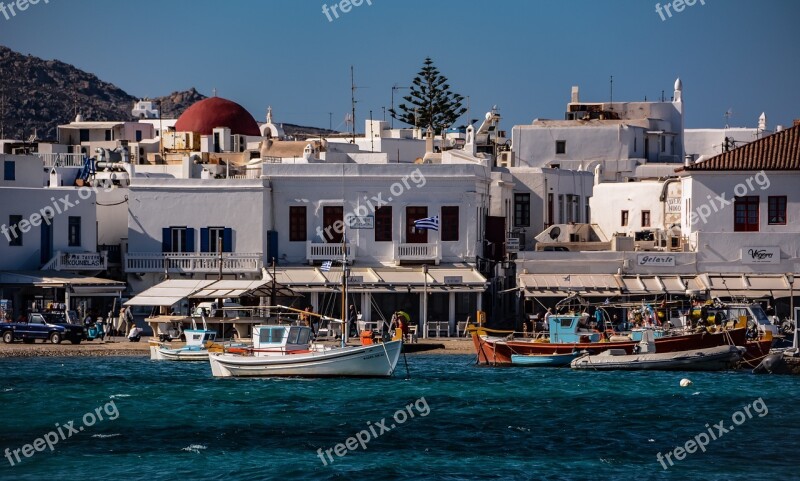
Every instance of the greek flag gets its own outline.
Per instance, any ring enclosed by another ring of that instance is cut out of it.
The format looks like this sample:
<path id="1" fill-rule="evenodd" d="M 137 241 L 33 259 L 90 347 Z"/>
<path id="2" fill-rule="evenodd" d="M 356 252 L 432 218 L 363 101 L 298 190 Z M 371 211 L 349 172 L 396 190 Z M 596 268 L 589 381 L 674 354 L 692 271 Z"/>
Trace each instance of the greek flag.
<path id="1" fill-rule="evenodd" d="M 333 263 L 331 260 L 326 260 L 328 261 L 324 261 L 321 266 L 321 271 L 326 272 L 330 271 L 331 268 Z"/>
<path id="2" fill-rule="evenodd" d="M 414 221 L 414 228 L 421 230 L 432 230 L 439 231 L 439 218 L 440 217 L 436 216 L 420 219 Z"/>

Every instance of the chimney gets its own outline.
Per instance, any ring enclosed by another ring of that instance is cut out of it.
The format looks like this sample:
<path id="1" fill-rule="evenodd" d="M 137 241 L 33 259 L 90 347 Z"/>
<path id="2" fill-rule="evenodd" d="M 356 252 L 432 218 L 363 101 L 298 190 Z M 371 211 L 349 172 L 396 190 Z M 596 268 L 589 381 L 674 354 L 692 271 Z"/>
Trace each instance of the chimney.
<path id="1" fill-rule="evenodd" d="M 571 93 L 571 103 L 579 103 L 579 86 L 572 86 Z"/>

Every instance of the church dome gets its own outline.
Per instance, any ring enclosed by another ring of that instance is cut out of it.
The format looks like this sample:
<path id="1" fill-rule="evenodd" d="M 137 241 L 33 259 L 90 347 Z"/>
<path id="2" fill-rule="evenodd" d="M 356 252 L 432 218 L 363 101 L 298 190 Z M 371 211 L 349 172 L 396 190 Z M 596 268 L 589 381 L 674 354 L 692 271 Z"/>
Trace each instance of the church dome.
<path id="1" fill-rule="evenodd" d="M 196 132 L 202 135 L 211 135 L 214 128 L 221 127 L 228 127 L 233 134 L 252 136 L 261 136 L 258 125 L 250 113 L 237 103 L 218 97 L 212 97 L 196 102 L 180 116 L 175 125 L 175 130 L 181 132 Z"/>

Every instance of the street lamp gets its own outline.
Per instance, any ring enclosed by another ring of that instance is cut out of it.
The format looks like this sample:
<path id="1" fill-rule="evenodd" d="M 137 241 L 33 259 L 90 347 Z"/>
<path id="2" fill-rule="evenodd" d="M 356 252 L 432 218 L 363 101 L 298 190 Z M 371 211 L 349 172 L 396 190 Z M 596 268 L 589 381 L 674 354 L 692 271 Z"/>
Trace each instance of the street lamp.
<path id="1" fill-rule="evenodd" d="M 797 350 L 800 345 L 798 341 L 799 329 L 798 331 L 797 320 L 795 319 L 794 306 L 793 292 L 794 274 L 790 273 L 786 276 L 789 284 L 790 292 L 790 318 L 793 322 L 794 326 L 793 349 Z"/>
<path id="2" fill-rule="evenodd" d="M 423 305 L 423 338 L 426 339 L 428 338 L 428 330 L 427 307 L 427 296 L 428 274 L 428 264 L 423 264 L 422 268 L 424 279 Z M 437 327 L 437 337 L 438 335 L 438 325 Z"/>

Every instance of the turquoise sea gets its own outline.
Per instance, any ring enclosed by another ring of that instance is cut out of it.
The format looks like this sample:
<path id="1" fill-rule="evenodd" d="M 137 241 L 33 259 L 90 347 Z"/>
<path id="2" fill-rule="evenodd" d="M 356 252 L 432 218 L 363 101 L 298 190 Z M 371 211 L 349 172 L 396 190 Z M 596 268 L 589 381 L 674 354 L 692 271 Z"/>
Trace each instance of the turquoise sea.
<path id="1" fill-rule="evenodd" d="M 407 380 L 402 358 L 396 376 L 390 379 L 370 380 L 330 379 L 213 379 L 206 363 L 152 362 L 144 358 L 45 358 L 0 360 L 0 450 L 0 480 L 120 479 L 245 480 L 270 479 L 314 480 L 353 479 L 410 480 L 628 480 L 637 479 L 715 480 L 797 479 L 797 451 L 800 437 L 800 377 L 754 376 L 746 372 L 706 373 L 608 373 L 545 369 L 476 367 L 472 356 L 409 355 Z M 692 439 L 704 442 L 710 429 L 719 437 L 700 449 L 664 469 L 657 458 Z M 22 448 L 52 431 L 53 451 L 41 442 L 26 459 Z M 684 376 L 694 382 L 687 388 L 678 386 Z M 725 433 L 713 428 L 722 420 Z"/>

